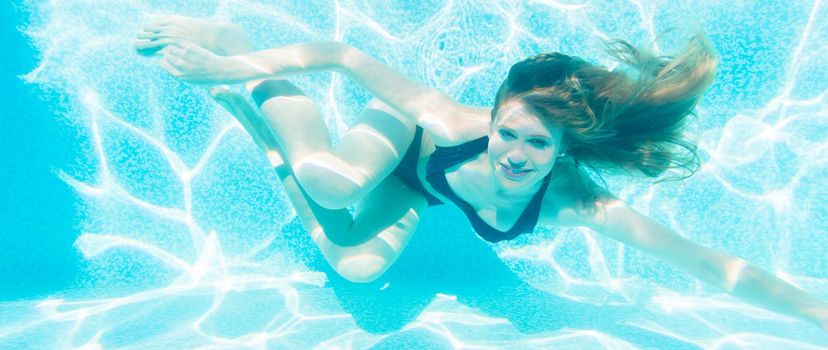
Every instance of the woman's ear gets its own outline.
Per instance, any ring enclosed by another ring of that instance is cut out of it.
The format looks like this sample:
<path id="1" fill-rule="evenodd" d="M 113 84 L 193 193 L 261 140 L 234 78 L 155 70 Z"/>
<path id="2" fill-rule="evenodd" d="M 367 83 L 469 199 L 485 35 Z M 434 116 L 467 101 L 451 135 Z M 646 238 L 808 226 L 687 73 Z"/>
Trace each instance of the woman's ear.
<path id="1" fill-rule="evenodd" d="M 561 157 L 565 157 L 567 153 L 568 145 L 569 144 L 565 141 L 562 141 L 560 146 L 557 151 L 559 159 Z"/>

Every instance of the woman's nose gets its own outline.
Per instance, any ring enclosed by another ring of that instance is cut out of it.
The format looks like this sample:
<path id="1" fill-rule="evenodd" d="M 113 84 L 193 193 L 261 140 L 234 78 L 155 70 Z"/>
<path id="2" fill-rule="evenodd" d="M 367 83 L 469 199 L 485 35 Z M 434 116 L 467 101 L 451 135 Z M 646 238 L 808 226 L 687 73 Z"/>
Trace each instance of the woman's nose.
<path id="1" fill-rule="evenodd" d="M 511 159 L 509 159 L 509 162 L 510 168 L 515 169 L 522 169 L 526 162 L 515 162 Z"/>
<path id="2" fill-rule="evenodd" d="M 527 161 L 526 157 L 519 152 L 511 152 L 507 157 L 510 167 L 515 168 L 521 168 L 525 165 Z"/>

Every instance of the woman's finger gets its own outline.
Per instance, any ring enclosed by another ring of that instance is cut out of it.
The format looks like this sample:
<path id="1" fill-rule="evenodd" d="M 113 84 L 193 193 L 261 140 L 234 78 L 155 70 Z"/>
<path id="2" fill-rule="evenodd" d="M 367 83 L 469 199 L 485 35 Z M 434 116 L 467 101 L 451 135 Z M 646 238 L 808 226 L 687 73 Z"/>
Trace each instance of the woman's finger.
<path id="1" fill-rule="evenodd" d="M 184 71 L 184 69 L 188 61 L 184 57 L 182 54 L 183 52 L 180 48 L 173 46 L 169 46 L 163 50 L 165 50 L 163 58 L 171 65 L 180 71 Z"/>
<path id="2" fill-rule="evenodd" d="M 157 39 L 154 37 L 158 34 L 151 32 L 142 31 L 137 33 L 135 37 L 138 39 L 150 40 Z"/>
<path id="3" fill-rule="evenodd" d="M 165 57 L 181 57 L 183 53 L 182 49 L 178 43 L 171 43 L 165 47 L 163 51 Z"/>
<path id="4" fill-rule="evenodd" d="M 159 33 L 153 32 L 139 32 L 136 36 L 137 39 L 154 40 L 160 39 L 165 37 L 167 37 Z"/>
<path id="5" fill-rule="evenodd" d="M 174 56 L 170 56 L 168 60 L 172 64 L 179 70 L 181 71 L 184 66 L 186 62 L 186 61 L 181 58 L 182 57 Z"/>
<path id="6" fill-rule="evenodd" d="M 161 41 L 140 40 L 136 40 L 134 41 L 133 42 L 133 47 L 137 50 L 159 49 L 166 45 L 160 42 Z"/>
<path id="7" fill-rule="evenodd" d="M 133 41 L 133 47 L 137 50 L 139 54 L 147 56 L 152 56 L 165 53 L 160 51 L 167 47 L 172 46 L 174 47 L 180 44 L 178 39 L 164 38 L 166 39 L 152 40 L 137 40 Z"/>
<path id="8" fill-rule="evenodd" d="M 163 69 L 168 72 L 172 75 L 177 78 L 179 78 L 184 75 L 181 71 L 168 61 L 167 57 L 163 57 L 159 62 L 162 68 Z"/>
<path id="9" fill-rule="evenodd" d="M 151 23 L 143 28 L 143 31 L 157 33 L 161 32 L 167 29 L 169 29 L 165 26 L 157 25 L 153 23 Z"/>
<path id="10" fill-rule="evenodd" d="M 155 40 L 163 38 L 181 38 L 182 36 L 180 30 L 173 28 L 166 28 L 157 32 L 147 31 L 139 32 L 136 36 L 137 38 L 142 39 Z"/>
<path id="11" fill-rule="evenodd" d="M 146 56 L 153 56 L 159 54 L 159 50 L 163 49 L 167 45 L 156 41 L 141 40 L 133 41 L 133 46 L 138 53 L 138 54 Z"/>

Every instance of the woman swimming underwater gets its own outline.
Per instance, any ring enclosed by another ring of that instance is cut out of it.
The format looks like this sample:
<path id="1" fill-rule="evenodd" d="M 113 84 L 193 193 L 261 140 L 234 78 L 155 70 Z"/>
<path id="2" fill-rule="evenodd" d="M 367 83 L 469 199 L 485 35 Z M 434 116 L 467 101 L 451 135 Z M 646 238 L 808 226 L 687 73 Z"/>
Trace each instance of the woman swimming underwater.
<path id="1" fill-rule="evenodd" d="M 357 49 L 339 42 L 302 43 L 253 52 L 247 36 L 239 26 L 170 15 L 148 24 L 134 45 L 141 54 L 161 56 L 161 67 L 185 82 L 208 85 L 244 83 L 259 108 L 248 105 L 246 98 L 222 88 L 210 89 L 214 98 L 240 121 L 274 166 L 297 213 L 327 261 L 343 277 L 354 282 L 371 282 L 388 269 L 407 244 L 427 206 L 452 202 L 465 212 L 480 238 L 493 242 L 510 239 L 533 230 L 536 225 L 586 227 L 623 243 L 642 249 L 737 297 L 773 311 L 810 321 L 828 332 L 828 303 L 742 260 L 689 241 L 658 222 L 639 213 L 589 178 L 585 166 L 600 173 L 617 170 L 652 178 L 682 168 L 688 176 L 700 167 L 694 144 L 681 138 L 686 119 L 712 82 L 717 62 L 711 43 L 702 35 L 693 36 L 685 50 L 671 60 L 658 58 L 618 40 L 608 43 L 609 51 L 617 60 L 639 70 L 637 79 L 560 53 L 540 54 L 514 64 L 498 91 L 493 109 L 462 105 L 435 89 L 421 85 Z M 375 95 L 336 147 L 332 147 L 329 132 L 316 106 L 300 89 L 281 77 L 290 74 L 333 70 L 347 75 Z M 345 207 L 354 205 L 353 214 Z"/>

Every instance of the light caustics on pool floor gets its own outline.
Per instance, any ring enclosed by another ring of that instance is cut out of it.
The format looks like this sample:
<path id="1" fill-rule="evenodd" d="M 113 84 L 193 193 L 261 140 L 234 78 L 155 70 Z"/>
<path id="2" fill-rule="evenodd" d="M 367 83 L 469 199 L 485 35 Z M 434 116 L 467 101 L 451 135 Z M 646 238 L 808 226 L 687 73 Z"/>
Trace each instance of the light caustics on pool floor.
<path id="1" fill-rule="evenodd" d="M 129 45 L 134 34 L 156 14 L 174 13 L 232 20 L 247 28 L 258 48 L 309 40 L 339 40 L 355 45 L 415 78 L 470 104 L 487 105 L 511 62 L 544 50 L 559 50 L 609 64 L 597 38 L 618 37 L 645 44 L 670 26 L 684 25 L 688 14 L 698 19 L 721 53 L 720 75 L 700 108 L 696 132 L 705 162 L 702 172 L 682 184 L 609 183 L 620 197 L 689 238 L 742 257 L 809 291 L 828 296 L 824 199 L 826 195 L 826 66 L 821 63 L 828 27 L 816 20 L 828 12 L 820 1 L 781 5 L 740 3 L 704 5 L 632 2 L 585 3 L 542 1 L 521 3 L 433 2 L 370 6 L 355 2 L 275 4 L 244 1 L 179 4 L 172 2 L 91 3 L 83 1 L 30 3 L 35 16 L 28 33 L 41 53 L 40 65 L 24 78 L 68 96 L 69 105 L 60 120 L 79 130 L 78 167 L 58 170 L 56 174 L 75 189 L 81 202 L 82 231 L 75 244 L 90 264 L 80 288 L 49 299 L 0 303 L 0 348 L 174 348 L 183 343 L 192 348 L 366 348 L 399 339 L 434 347 L 635 349 L 640 341 L 586 328 L 520 333 L 509 321 L 463 304 L 456 296 L 439 293 L 408 325 L 387 334 L 375 334 L 360 328 L 325 282 L 326 276 L 303 263 L 314 247 L 296 250 L 287 238 L 307 232 L 285 231 L 295 216 L 266 160 L 236 121 L 212 102 L 204 89 L 177 82 L 162 71 L 154 60 L 134 55 Z M 537 289 L 588 304 L 618 300 L 641 308 L 627 323 L 696 346 L 715 349 L 755 348 L 815 349 L 828 343 L 828 337 L 815 327 L 738 302 L 643 254 L 581 229 L 540 230 L 534 234 L 491 247 L 510 269 Z M 339 75 L 317 74 L 294 78 L 319 104 L 335 137 L 341 135 L 370 96 Z M 681 40 L 667 36 L 660 49 L 677 48 Z M 405 252 L 428 260 L 429 251 Z"/>

